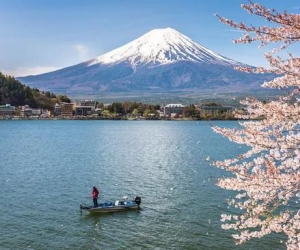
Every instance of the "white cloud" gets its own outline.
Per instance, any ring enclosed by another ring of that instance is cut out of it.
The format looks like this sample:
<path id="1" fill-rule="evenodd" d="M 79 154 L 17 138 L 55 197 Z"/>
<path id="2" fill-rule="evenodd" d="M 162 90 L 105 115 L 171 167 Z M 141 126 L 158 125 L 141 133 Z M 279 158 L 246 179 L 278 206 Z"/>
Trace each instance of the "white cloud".
<path id="1" fill-rule="evenodd" d="M 4 74 L 12 76 L 17 77 L 32 75 L 37 75 L 50 72 L 66 67 L 66 66 L 57 67 L 51 66 L 33 66 L 31 67 L 20 67 L 16 68 L 14 67 L 10 67 L 0 68 L 0 72 Z M 89 55 L 89 50 L 86 46 L 79 44 L 75 45 L 71 45 L 72 49 L 68 51 L 70 51 L 69 55 L 65 55 L 64 58 L 68 58 L 68 63 L 65 62 L 64 64 L 69 65 L 73 65 L 91 59 Z M 75 49 L 75 54 L 74 52 Z"/>
<path id="2" fill-rule="evenodd" d="M 80 44 L 75 45 L 67 46 L 64 51 L 68 53 L 63 54 L 61 53 L 58 61 L 55 57 L 48 59 L 46 63 L 45 60 L 42 62 L 35 62 L 38 64 L 42 64 L 46 65 L 49 63 L 53 65 L 60 65 L 58 66 L 38 66 L 40 65 L 34 66 L 35 65 L 30 66 L 26 66 L 15 67 L 15 63 L 10 65 L 6 64 L 7 65 L 0 65 L 0 72 L 6 75 L 17 77 L 32 75 L 37 75 L 50 72 L 80 63 L 89 60 L 97 55 L 92 55 L 92 51 L 87 46 Z M 51 53 L 54 55 L 57 53 Z"/>
<path id="3" fill-rule="evenodd" d="M 4 74 L 16 77 L 32 75 L 36 75 L 46 73 L 60 69 L 61 68 L 55 67 L 51 67 L 35 66 L 37 67 L 25 68 L 10 69 L 6 69 L 0 70 L 0 72 L 2 72 Z"/>
<path id="4" fill-rule="evenodd" d="M 88 53 L 89 51 L 87 47 L 83 45 L 75 45 L 76 53 L 77 51 L 78 58 L 80 61 L 84 61 L 90 59 L 88 56 Z"/>

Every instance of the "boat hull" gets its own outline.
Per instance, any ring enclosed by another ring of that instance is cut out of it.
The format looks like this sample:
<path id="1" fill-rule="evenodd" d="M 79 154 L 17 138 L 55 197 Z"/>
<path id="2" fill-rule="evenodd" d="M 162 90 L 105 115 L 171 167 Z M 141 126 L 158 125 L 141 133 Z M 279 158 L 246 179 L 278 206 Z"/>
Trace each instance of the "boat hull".
<path id="1" fill-rule="evenodd" d="M 91 213 L 101 213 L 118 212 L 132 210 L 138 209 L 140 204 L 140 200 L 137 200 L 133 201 L 124 201 L 108 202 L 102 203 L 97 207 L 92 206 L 88 206 L 84 205 L 85 204 L 80 205 L 80 209 L 83 210 L 87 211 Z"/>
<path id="2" fill-rule="evenodd" d="M 131 210 L 140 208 L 136 204 L 135 206 L 131 206 L 123 207 L 119 206 L 107 207 L 97 207 L 95 208 L 93 207 L 85 209 L 86 208 L 82 208 L 82 210 L 86 210 L 91 213 L 101 213 L 118 212 Z"/>

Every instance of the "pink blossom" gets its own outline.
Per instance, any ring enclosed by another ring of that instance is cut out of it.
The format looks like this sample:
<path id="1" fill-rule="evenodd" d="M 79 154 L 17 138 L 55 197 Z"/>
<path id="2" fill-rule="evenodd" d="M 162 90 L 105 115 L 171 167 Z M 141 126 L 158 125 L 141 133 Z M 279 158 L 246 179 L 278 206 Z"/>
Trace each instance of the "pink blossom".
<path id="1" fill-rule="evenodd" d="M 252 238 L 260 238 L 273 232 L 286 234 L 288 238 L 286 245 L 289 250 L 300 249 L 300 210 L 295 206 L 289 206 L 299 201 L 300 193 L 300 104 L 298 96 L 300 92 L 300 59 L 289 53 L 284 56 L 283 52 L 291 45 L 300 41 L 300 15 L 286 12 L 280 13 L 273 9 L 268 9 L 258 3 L 248 2 L 240 6 L 249 13 L 264 18 L 273 25 L 256 27 L 242 23 L 237 23 L 216 14 L 220 21 L 232 27 L 246 32 L 241 37 L 234 40 L 235 43 L 247 43 L 258 42 L 260 47 L 273 44 L 274 48 L 265 56 L 271 68 L 264 68 L 240 67 L 236 69 L 246 72 L 261 73 L 276 73 L 278 77 L 262 84 L 262 87 L 279 89 L 283 91 L 283 95 L 276 100 L 263 102 L 253 97 L 248 97 L 240 103 L 246 107 L 246 112 L 235 114 L 237 118 L 246 120 L 239 123 L 239 128 L 227 128 L 213 127 L 214 131 L 226 137 L 231 141 L 249 147 L 246 152 L 233 158 L 214 162 L 216 166 L 232 173 L 233 177 L 225 177 L 218 180 L 217 185 L 225 189 L 239 191 L 235 198 L 227 201 L 229 205 L 239 210 L 238 215 L 225 214 L 221 216 L 222 228 L 236 230 L 237 234 L 232 235 L 238 245 Z"/>

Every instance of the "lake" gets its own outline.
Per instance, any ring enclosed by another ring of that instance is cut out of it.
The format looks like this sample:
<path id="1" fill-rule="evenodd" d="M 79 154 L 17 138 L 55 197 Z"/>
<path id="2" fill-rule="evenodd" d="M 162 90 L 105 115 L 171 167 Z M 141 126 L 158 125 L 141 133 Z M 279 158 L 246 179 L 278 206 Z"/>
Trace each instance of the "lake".
<path id="1" fill-rule="evenodd" d="M 219 188 L 214 183 L 226 173 L 211 165 L 212 161 L 231 157 L 246 150 L 213 132 L 208 122 L 202 121 L 70 121 L 66 120 L 54 121 L 50 120 L 20 121 L 0 121 L 0 148 L 1 152 L 0 171 L 0 249 L 185 249 L 286 249 L 285 244 L 281 243 L 282 237 L 275 235 L 236 246 L 231 236 L 232 232 L 221 229 L 220 215 L 228 210 L 226 200 L 232 193 Z M 107 214 L 91 215 L 79 209 L 81 203 L 92 204 L 91 192 L 94 185 L 98 186 L 100 193 L 99 201 L 119 199 L 124 196 L 132 198 L 138 195 L 142 197 L 141 210 Z M 225 127 L 238 126 L 236 121 L 213 121 L 214 125 Z"/>

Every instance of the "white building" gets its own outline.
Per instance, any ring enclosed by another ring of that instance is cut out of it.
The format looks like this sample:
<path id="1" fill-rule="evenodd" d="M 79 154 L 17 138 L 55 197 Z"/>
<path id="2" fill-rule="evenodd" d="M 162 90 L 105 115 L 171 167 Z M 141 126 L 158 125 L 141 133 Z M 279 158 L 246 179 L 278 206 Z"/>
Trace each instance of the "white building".
<path id="1" fill-rule="evenodd" d="M 173 114 L 182 115 L 185 108 L 185 106 L 181 104 L 169 104 L 165 106 L 164 105 L 163 111 L 164 109 L 164 115 L 167 116 L 171 116 L 171 114 Z"/>

